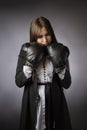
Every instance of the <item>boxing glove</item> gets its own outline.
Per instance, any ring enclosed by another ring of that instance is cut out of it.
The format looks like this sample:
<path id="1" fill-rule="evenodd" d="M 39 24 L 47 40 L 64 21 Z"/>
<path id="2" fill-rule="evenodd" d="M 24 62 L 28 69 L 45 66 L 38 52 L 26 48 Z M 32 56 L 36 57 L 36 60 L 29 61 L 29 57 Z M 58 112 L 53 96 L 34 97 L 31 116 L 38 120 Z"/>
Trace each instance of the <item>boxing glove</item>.
<path id="1" fill-rule="evenodd" d="M 63 68 L 63 66 L 65 66 L 68 61 L 68 57 L 70 52 L 69 51 L 68 47 L 65 46 L 61 43 L 52 43 L 47 46 L 47 51 L 49 56 L 53 63 L 53 66 L 56 68 Z"/>
<path id="2" fill-rule="evenodd" d="M 23 44 L 21 50 L 20 55 L 26 60 L 26 64 L 30 66 L 35 67 L 39 65 L 39 64 L 45 56 L 45 52 L 46 48 L 45 50 L 46 47 L 34 42 L 30 43 L 27 43 Z"/>

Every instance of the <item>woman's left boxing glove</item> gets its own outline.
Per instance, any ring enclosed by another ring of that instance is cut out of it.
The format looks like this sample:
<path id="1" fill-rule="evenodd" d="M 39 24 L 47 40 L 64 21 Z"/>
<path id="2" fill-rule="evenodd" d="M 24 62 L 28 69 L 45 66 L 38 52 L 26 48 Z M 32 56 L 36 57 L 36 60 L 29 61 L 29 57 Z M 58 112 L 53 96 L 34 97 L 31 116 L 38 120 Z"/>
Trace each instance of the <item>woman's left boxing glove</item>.
<path id="1" fill-rule="evenodd" d="M 68 57 L 70 52 L 69 51 L 68 47 L 67 47 L 60 43 L 52 43 L 47 46 L 47 51 L 49 56 L 52 61 L 55 68 L 60 68 L 61 66 L 61 68 L 66 65 L 66 64 L 68 61 Z"/>

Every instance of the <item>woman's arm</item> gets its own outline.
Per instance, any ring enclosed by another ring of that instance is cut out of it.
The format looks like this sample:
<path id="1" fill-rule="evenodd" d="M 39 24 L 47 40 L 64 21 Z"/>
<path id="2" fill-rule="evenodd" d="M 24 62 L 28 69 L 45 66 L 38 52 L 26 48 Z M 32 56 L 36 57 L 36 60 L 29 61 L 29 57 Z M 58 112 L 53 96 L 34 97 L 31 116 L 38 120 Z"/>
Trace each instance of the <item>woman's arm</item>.
<path id="1" fill-rule="evenodd" d="M 68 61 L 64 69 L 59 72 L 58 75 L 59 78 L 62 86 L 63 87 L 66 89 L 70 87 L 71 83 L 71 77 L 69 65 L 69 61 Z"/>
<path id="2" fill-rule="evenodd" d="M 31 81 L 32 71 L 32 67 L 28 65 L 26 65 L 26 61 L 28 64 L 28 60 L 27 62 L 24 56 L 24 51 L 22 54 L 22 49 L 21 49 L 18 59 L 17 65 L 15 78 L 15 82 L 18 87 L 21 87 L 28 83 L 31 83 L 32 79 Z M 22 47 L 23 47 L 23 46 L 22 45 Z"/>

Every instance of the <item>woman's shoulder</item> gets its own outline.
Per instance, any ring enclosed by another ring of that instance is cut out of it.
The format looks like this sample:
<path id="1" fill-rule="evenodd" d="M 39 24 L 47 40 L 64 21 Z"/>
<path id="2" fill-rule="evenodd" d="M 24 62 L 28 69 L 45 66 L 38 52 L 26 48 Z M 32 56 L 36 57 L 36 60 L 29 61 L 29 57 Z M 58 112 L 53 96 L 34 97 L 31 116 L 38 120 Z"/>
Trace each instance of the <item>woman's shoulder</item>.
<path id="1" fill-rule="evenodd" d="M 29 48 L 30 44 L 31 43 L 28 42 L 24 43 L 21 45 L 21 50 L 26 51 L 27 51 L 27 48 Z"/>
<path id="2" fill-rule="evenodd" d="M 63 43 L 60 43 L 59 41 L 58 45 L 62 46 L 63 50 L 67 52 L 69 56 L 70 53 L 70 50 L 68 46 Z"/>

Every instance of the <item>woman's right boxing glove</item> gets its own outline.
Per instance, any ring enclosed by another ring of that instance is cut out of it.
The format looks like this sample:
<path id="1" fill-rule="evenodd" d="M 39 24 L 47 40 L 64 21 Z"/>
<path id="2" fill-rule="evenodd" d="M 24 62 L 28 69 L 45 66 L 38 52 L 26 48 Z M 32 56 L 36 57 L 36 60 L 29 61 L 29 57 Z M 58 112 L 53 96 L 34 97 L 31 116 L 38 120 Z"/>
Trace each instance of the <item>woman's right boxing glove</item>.
<path id="1" fill-rule="evenodd" d="M 27 65 L 34 67 L 38 66 L 39 64 L 43 59 L 45 55 L 45 49 L 46 47 L 34 42 L 30 43 L 27 43 L 23 44 L 20 52 L 21 58 L 22 56 L 25 60 Z"/>

